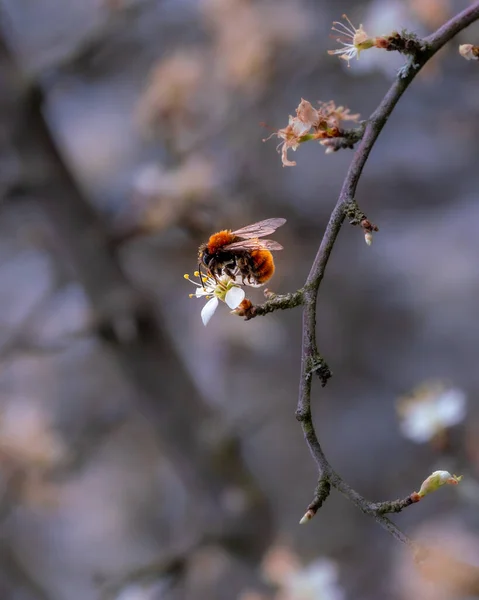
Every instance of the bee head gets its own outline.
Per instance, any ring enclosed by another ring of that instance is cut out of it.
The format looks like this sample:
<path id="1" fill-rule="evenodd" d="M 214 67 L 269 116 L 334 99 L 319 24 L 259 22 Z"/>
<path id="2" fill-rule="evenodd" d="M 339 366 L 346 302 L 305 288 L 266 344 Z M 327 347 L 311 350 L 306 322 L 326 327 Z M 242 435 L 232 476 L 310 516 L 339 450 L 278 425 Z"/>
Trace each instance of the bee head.
<path id="1" fill-rule="evenodd" d="M 210 253 L 208 249 L 207 244 L 202 244 L 199 249 L 199 253 L 198 255 L 200 263 L 204 264 L 208 269 L 210 264 L 210 263 L 213 258 L 213 254 Z"/>

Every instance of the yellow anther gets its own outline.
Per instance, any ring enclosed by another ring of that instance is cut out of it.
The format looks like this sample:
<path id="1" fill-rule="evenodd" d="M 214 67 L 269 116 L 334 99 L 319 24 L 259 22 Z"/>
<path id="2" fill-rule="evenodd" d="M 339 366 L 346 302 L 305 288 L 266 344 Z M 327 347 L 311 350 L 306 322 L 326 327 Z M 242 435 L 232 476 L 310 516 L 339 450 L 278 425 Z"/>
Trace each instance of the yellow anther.
<path id="1" fill-rule="evenodd" d="M 189 298 L 191 298 L 195 297 L 195 294 L 189 294 Z"/>
<path id="2" fill-rule="evenodd" d="M 188 280 L 190 278 L 189 274 L 184 274 L 184 278 Z"/>
<path id="3" fill-rule="evenodd" d="M 200 277 L 200 275 L 199 271 L 195 271 L 194 274 L 195 277 Z"/>

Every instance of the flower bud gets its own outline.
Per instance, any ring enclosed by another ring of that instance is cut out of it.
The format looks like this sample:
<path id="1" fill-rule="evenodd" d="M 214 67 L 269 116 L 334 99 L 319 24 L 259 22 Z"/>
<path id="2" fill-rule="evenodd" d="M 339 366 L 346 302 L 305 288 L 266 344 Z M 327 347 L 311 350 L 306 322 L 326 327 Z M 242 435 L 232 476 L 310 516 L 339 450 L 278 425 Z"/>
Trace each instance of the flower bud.
<path id="1" fill-rule="evenodd" d="M 471 44 L 463 44 L 459 46 L 459 54 L 467 60 L 479 60 L 479 47 Z"/>
<path id="2" fill-rule="evenodd" d="M 316 513 L 312 509 L 308 509 L 299 522 L 300 525 L 306 524 L 310 521 L 312 520 Z"/>
<path id="3" fill-rule="evenodd" d="M 421 498 L 430 493 L 436 491 L 440 487 L 446 484 L 453 485 L 457 485 L 461 480 L 463 476 L 458 476 L 452 475 L 447 471 L 435 471 L 423 482 L 419 491 L 417 495 Z"/>

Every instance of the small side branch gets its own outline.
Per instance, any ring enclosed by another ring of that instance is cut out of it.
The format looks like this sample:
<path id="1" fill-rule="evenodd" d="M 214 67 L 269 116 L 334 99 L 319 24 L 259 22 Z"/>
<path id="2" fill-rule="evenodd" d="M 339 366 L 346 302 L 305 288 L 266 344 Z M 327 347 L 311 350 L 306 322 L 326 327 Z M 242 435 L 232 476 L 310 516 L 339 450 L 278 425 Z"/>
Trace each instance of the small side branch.
<path id="1" fill-rule="evenodd" d="M 245 320 L 250 320 L 256 317 L 268 314 L 277 310 L 284 310 L 294 308 L 303 304 L 304 300 L 304 289 L 297 290 L 298 291 L 282 295 L 271 294 L 268 290 L 265 290 L 265 295 L 269 298 L 265 303 L 258 305 L 254 305 L 249 302 L 234 311 L 241 316 L 244 316 Z"/>
<path id="2" fill-rule="evenodd" d="M 332 153 L 342 149 L 354 149 L 354 147 L 363 137 L 366 125 L 366 121 L 362 121 L 359 127 L 347 130 L 340 130 L 339 136 L 325 139 L 320 142 L 322 146 L 326 147 L 326 154 Z"/>
<path id="3" fill-rule="evenodd" d="M 418 502 L 417 497 L 412 494 L 403 499 L 399 499 L 391 501 L 380 502 L 375 504 L 375 509 L 378 514 L 398 513 L 412 504 Z"/>
<path id="4" fill-rule="evenodd" d="M 326 477 L 322 477 L 318 482 L 316 489 L 315 489 L 313 501 L 308 505 L 307 510 L 303 517 L 302 517 L 299 524 L 304 524 L 310 521 L 314 517 L 316 513 L 322 505 L 329 495 L 331 487 L 329 482 Z"/>

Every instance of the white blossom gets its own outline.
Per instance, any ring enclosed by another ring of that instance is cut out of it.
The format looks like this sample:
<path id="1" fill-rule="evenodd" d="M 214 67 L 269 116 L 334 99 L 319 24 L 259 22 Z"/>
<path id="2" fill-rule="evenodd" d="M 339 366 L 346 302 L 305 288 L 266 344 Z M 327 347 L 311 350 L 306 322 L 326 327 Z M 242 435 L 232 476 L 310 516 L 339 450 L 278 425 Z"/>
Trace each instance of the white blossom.
<path id="1" fill-rule="evenodd" d="M 341 37 L 335 40 L 343 45 L 339 49 L 327 51 L 329 55 L 339 55 L 340 58 L 347 61 L 349 67 L 349 63 L 354 57 L 359 58 L 360 52 L 363 50 L 373 47 L 375 44 L 374 40 L 370 38 L 361 25 L 356 29 L 347 16 L 343 14 L 343 18 L 346 22 L 346 24 L 338 21 L 333 22 L 332 30 L 340 34 Z"/>
<path id="2" fill-rule="evenodd" d="M 458 424 L 464 420 L 466 413 L 466 396 L 462 390 L 455 388 L 447 388 L 439 384 L 430 384 L 422 387 L 410 396 L 400 399 L 398 403 L 398 412 L 401 420 L 400 429 L 404 436 L 418 443 L 427 442 L 446 429 Z"/>
<path id="3" fill-rule="evenodd" d="M 195 294 L 190 294 L 190 297 L 203 298 L 208 300 L 201 311 L 201 320 L 206 327 L 217 308 L 220 300 L 227 304 L 228 307 L 234 310 L 241 304 L 245 297 L 245 293 L 238 283 L 238 278 L 233 278 L 225 274 L 222 275 L 216 279 L 210 275 L 201 274 L 197 271 L 194 275 L 201 281 L 197 282 L 190 279 L 189 275 L 183 276 L 197 287 Z"/>
<path id="4" fill-rule="evenodd" d="M 285 579 L 282 590 L 287 598 L 294 600 L 342 600 L 344 596 L 343 591 L 338 584 L 338 570 L 337 566 L 333 561 L 323 558 L 315 561 L 311 563 L 306 567 L 292 573 Z"/>

